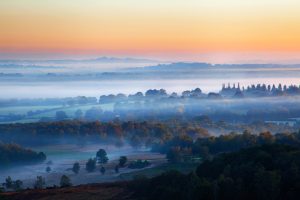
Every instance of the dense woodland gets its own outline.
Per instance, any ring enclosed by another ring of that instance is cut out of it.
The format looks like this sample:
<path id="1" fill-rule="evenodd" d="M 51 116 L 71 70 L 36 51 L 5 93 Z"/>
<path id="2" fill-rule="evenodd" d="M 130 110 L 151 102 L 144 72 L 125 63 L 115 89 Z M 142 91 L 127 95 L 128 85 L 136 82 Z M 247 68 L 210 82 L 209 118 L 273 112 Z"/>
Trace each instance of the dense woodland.
<path id="1" fill-rule="evenodd" d="M 177 119 L 165 121 L 164 122 L 150 121 L 135 122 L 131 121 L 124 122 L 118 121 L 105 122 L 93 121 L 81 121 L 77 120 L 54 122 L 27 123 L 23 124 L 19 123 L 15 124 L 0 124 L 0 139 L 8 143 L 12 142 L 24 145 L 28 144 L 32 145 L 39 144 L 37 145 L 46 144 L 65 143 L 69 142 L 73 143 L 96 142 L 103 142 L 120 145 L 128 143 L 134 147 L 145 146 L 152 146 L 155 144 L 164 144 L 177 136 L 187 135 L 193 140 L 199 138 L 207 137 L 211 135 L 227 134 L 233 131 L 239 133 L 247 130 L 254 134 L 255 134 L 269 130 L 273 133 L 288 132 L 294 132 L 298 129 L 294 127 L 257 122 L 258 123 L 244 124 L 232 124 L 221 121 L 215 122 L 205 116 L 199 116 L 190 121 Z"/>
<path id="2" fill-rule="evenodd" d="M 46 155 L 42 152 L 36 152 L 29 149 L 24 148 L 16 144 L 5 144 L 0 141 L 0 161 L 1 165 L 0 168 L 7 167 L 20 164 L 29 164 L 41 162 L 45 160 L 46 160 Z"/>
<path id="3" fill-rule="evenodd" d="M 154 199 L 191 200 L 202 199 L 207 200 L 218 199 L 223 200 L 227 199 L 234 200 L 242 199 L 249 200 L 255 199 L 260 200 L 266 199 L 271 200 L 295 200 L 299 198 L 300 192 L 300 175 L 299 171 L 300 165 L 300 149 L 294 147 L 282 145 L 276 145 L 266 145 L 243 149 L 237 152 L 220 154 L 211 160 L 207 160 L 200 164 L 196 171 L 187 175 L 182 174 L 176 171 L 171 171 L 151 179 L 140 178 L 133 182 L 132 186 L 139 199 Z"/>
<path id="4" fill-rule="evenodd" d="M 127 142 L 136 147 L 149 144 L 156 142 L 161 143 L 168 140 L 173 137 L 173 134 L 188 132 L 196 136 L 208 136 L 207 130 L 195 125 L 193 126 L 184 128 L 183 126 L 177 127 L 173 127 L 163 123 L 139 122 L 116 122 L 102 123 L 98 121 L 94 122 L 72 121 L 64 121 L 60 122 L 46 122 L 22 124 L 6 124 L 0 125 L 0 137 L 6 141 L 13 141 L 19 143 L 27 143 L 36 144 L 62 142 L 64 138 L 69 140 L 66 141 L 72 142 L 76 141 L 81 142 L 87 141 L 92 142 L 109 142 L 113 143 L 116 142 L 121 145 L 125 142 Z"/>
<path id="5" fill-rule="evenodd" d="M 163 144 L 153 146 L 152 150 L 167 154 L 167 158 L 168 158 L 170 162 L 182 162 L 186 161 L 191 160 L 195 157 L 199 157 L 203 160 L 210 160 L 216 155 L 221 153 L 237 151 L 241 149 L 246 148 L 262 145 L 277 144 L 281 144 L 288 145 L 300 148 L 300 132 L 290 133 L 278 133 L 273 135 L 269 132 L 263 132 L 259 134 L 252 134 L 245 130 L 243 134 L 231 133 L 226 135 L 222 135 L 217 137 L 211 136 L 212 137 L 199 138 L 195 140 L 186 135 L 178 136 Z"/>

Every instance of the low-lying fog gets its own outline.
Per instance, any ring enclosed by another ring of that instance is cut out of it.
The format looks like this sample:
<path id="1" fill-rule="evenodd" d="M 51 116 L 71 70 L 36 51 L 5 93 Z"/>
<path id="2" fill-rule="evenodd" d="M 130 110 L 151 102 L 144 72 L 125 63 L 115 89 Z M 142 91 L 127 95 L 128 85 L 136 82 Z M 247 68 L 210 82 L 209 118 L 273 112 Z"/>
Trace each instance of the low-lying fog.
<path id="1" fill-rule="evenodd" d="M 273 85 L 273 84 L 277 85 L 280 83 L 284 85 L 299 84 L 299 78 L 254 78 L 256 77 L 243 78 L 235 77 L 237 78 L 225 79 L 216 78 L 214 79 L 207 79 L 203 78 L 195 79 L 158 79 L 136 80 L 110 80 L 88 81 L 70 81 L 48 82 L 1 82 L 0 86 L 1 96 L 0 98 L 43 98 L 64 97 L 87 96 L 99 97 L 101 95 L 124 93 L 125 94 L 133 94 L 140 91 L 143 92 L 149 89 L 158 89 L 163 88 L 170 92 L 175 92 L 180 93 L 185 90 L 189 90 L 200 87 L 203 92 L 219 92 L 223 83 L 240 83 L 241 86 L 247 86 L 253 84 L 263 83 Z"/>
<path id="2" fill-rule="evenodd" d="M 78 184 L 113 181 L 119 180 L 118 175 L 120 175 L 115 173 L 114 168 L 117 164 L 120 156 L 127 156 L 129 160 L 142 159 L 157 160 L 151 163 L 155 164 L 159 159 L 159 162 L 164 162 L 164 156 L 156 153 L 151 153 L 147 148 L 138 149 L 134 149 L 129 146 L 124 146 L 120 148 L 110 145 L 101 145 L 91 144 L 86 146 L 70 145 L 59 145 L 45 146 L 32 148 L 33 150 L 42 151 L 47 155 L 47 160 L 41 164 L 37 164 L 13 167 L 8 169 L 0 169 L 0 183 L 3 183 L 9 175 L 14 180 L 19 179 L 23 181 L 24 187 L 32 187 L 37 176 L 44 176 L 47 186 L 59 185 L 60 177 L 64 174 L 70 177 L 73 184 L 77 185 Z M 105 175 L 101 175 L 99 169 L 89 174 L 85 169 L 85 164 L 89 158 L 94 158 L 97 151 L 101 148 L 105 149 L 108 155 L 109 160 L 108 164 L 105 164 L 106 170 Z M 73 173 L 71 169 L 76 161 L 80 163 L 80 171 L 77 175 Z M 132 169 L 124 168 L 120 168 L 120 173 L 126 173 L 132 171 Z M 47 165 L 51 168 L 51 172 L 46 172 Z"/>
<path id="3" fill-rule="evenodd" d="M 72 60 L 44 61 L 31 62 L 27 61 L 0 61 L 0 84 L 1 98 L 41 98 L 62 97 L 89 96 L 98 97 L 102 95 L 122 93 L 127 94 L 132 94 L 141 91 L 164 88 L 169 92 L 175 92 L 180 93 L 185 90 L 188 90 L 199 87 L 204 92 L 219 92 L 223 83 L 240 83 L 241 87 L 255 84 L 263 84 L 277 85 L 280 83 L 284 85 L 299 84 L 300 70 L 300 65 L 268 65 L 258 64 L 232 65 L 228 64 L 220 65 L 215 65 L 203 63 L 184 63 L 162 64 L 158 61 L 131 59 L 123 59 L 102 57 L 97 59 L 76 61 Z"/>

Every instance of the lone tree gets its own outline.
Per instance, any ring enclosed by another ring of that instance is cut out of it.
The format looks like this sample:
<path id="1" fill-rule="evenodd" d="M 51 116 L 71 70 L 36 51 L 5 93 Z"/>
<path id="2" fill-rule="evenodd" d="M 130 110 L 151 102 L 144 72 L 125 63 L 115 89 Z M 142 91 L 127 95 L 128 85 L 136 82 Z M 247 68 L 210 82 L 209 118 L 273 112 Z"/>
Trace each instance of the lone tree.
<path id="1" fill-rule="evenodd" d="M 9 176 L 8 176 L 5 181 L 5 187 L 9 189 L 10 188 L 12 188 L 13 184 L 12 178 Z"/>
<path id="2" fill-rule="evenodd" d="M 76 174 L 78 174 L 80 169 L 80 164 L 77 162 L 73 164 L 72 171 Z"/>
<path id="3" fill-rule="evenodd" d="M 34 188 L 38 189 L 42 189 L 44 187 L 45 183 L 45 179 L 41 176 L 37 176 L 37 178 L 34 184 Z"/>
<path id="4" fill-rule="evenodd" d="M 23 186 L 23 182 L 21 180 L 17 180 L 13 182 L 13 188 L 16 192 L 17 191 L 21 190 Z"/>
<path id="5" fill-rule="evenodd" d="M 86 165 L 86 170 L 89 172 L 93 172 L 95 170 L 96 166 L 96 159 L 94 159 L 90 158 L 87 162 Z"/>
<path id="6" fill-rule="evenodd" d="M 99 149 L 99 150 L 96 154 L 96 156 L 98 163 L 104 164 L 108 162 L 109 159 L 108 159 L 106 151 L 103 149 Z"/>
<path id="7" fill-rule="evenodd" d="M 63 187 L 67 187 L 72 186 L 71 181 L 69 177 L 65 175 L 62 175 L 60 182 L 60 186 Z"/>
<path id="8" fill-rule="evenodd" d="M 119 159 L 119 165 L 120 167 L 124 167 L 127 161 L 127 157 L 125 156 L 121 156 Z"/>
<path id="9" fill-rule="evenodd" d="M 106 170 L 105 169 L 103 166 L 101 166 L 100 171 L 102 175 L 104 175 Z"/>
<path id="10" fill-rule="evenodd" d="M 51 170 L 52 169 L 48 166 L 47 165 L 46 171 L 48 174 Z"/>

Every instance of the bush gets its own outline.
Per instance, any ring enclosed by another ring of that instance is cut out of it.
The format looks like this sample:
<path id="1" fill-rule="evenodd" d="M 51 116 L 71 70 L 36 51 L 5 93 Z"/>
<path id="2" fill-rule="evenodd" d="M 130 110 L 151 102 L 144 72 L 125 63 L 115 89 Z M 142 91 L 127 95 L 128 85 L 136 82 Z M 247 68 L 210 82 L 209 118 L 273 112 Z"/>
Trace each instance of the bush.
<path id="1" fill-rule="evenodd" d="M 8 176 L 5 181 L 5 187 L 8 189 L 12 188 L 13 184 L 12 178 L 9 176 Z"/>
<path id="2" fill-rule="evenodd" d="M 101 166 L 100 171 L 102 175 L 104 175 L 106 170 L 105 169 L 103 166 Z"/>
<path id="3" fill-rule="evenodd" d="M 23 184 L 24 183 L 20 180 L 13 181 L 11 177 L 9 175 L 6 179 L 4 184 L 3 185 L 8 189 L 12 189 L 17 191 L 22 189 Z"/>
<path id="4" fill-rule="evenodd" d="M 116 165 L 115 168 L 115 173 L 119 173 L 119 165 Z"/>
<path id="5" fill-rule="evenodd" d="M 68 187 L 72 186 L 71 181 L 69 177 L 65 175 L 62 175 L 60 182 L 60 186 L 63 187 Z"/>
<path id="6" fill-rule="evenodd" d="M 119 165 L 120 167 L 124 167 L 124 165 L 125 165 L 127 161 L 127 157 L 125 156 L 121 156 L 119 160 Z"/>
<path id="7" fill-rule="evenodd" d="M 89 172 L 93 172 L 96 168 L 96 159 L 93 159 L 91 158 L 87 161 L 86 166 L 86 170 Z"/>
<path id="8" fill-rule="evenodd" d="M 46 171 L 48 174 L 51 170 L 52 169 L 48 166 L 47 165 Z"/>
<path id="9" fill-rule="evenodd" d="M 34 184 L 34 188 L 38 189 L 42 189 L 44 187 L 45 183 L 45 179 L 41 176 L 37 176 L 37 178 Z"/>
<path id="10" fill-rule="evenodd" d="M 80 169 L 80 164 L 77 162 L 73 164 L 72 171 L 76 174 L 78 174 Z"/>
<path id="11" fill-rule="evenodd" d="M 23 183 L 21 180 L 17 180 L 13 182 L 13 184 L 12 188 L 16 191 L 18 191 L 22 189 Z"/>
<path id="12" fill-rule="evenodd" d="M 128 166 L 128 168 L 133 169 L 139 169 L 144 168 L 152 164 L 148 161 L 146 160 L 143 161 L 139 159 L 139 160 L 131 162 Z"/>

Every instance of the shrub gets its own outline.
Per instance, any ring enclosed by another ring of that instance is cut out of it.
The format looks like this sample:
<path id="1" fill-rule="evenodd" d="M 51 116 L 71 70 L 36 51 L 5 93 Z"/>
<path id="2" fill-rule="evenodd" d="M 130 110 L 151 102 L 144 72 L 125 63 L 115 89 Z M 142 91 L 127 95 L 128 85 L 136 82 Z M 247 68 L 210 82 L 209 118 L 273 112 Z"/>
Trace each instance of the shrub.
<path id="1" fill-rule="evenodd" d="M 89 172 L 93 172 L 96 168 L 96 159 L 93 159 L 91 158 L 87 161 L 86 166 L 86 170 Z"/>
<path id="2" fill-rule="evenodd" d="M 65 175 L 62 175 L 60 182 L 60 186 L 63 187 L 67 187 L 72 186 L 71 181 L 69 177 Z"/>

